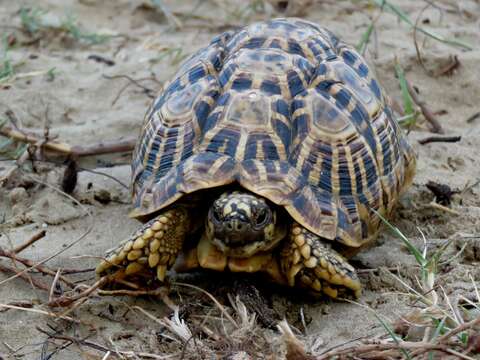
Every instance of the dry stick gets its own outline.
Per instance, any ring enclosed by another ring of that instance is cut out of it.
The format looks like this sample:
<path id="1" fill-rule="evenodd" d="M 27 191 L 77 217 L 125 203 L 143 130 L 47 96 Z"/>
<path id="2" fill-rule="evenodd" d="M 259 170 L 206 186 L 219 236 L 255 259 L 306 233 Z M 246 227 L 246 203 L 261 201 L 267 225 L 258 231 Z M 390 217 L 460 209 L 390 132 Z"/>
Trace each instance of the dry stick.
<path id="1" fill-rule="evenodd" d="M 62 272 L 65 274 L 75 274 L 82 273 L 91 272 L 95 271 L 95 268 L 87 268 L 85 269 L 62 269 Z"/>
<path id="2" fill-rule="evenodd" d="M 446 334 L 438 338 L 437 341 L 439 343 L 443 343 L 450 338 L 455 335 L 459 333 L 468 329 L 474 328 L 475 326 L 480 325 L 480 316 L 475 319 L 468 322 L 460 325 L 450 331 Z"/>
<path id="3" fill-rule="evenodd" d="M 393 343 L 369 344 L 365 345 L 353 345 L 342 349 L 330 351 L 321 355 L 317 360 L 328 359 L 334 356 L 349 354 L 353 354 L 357 355 L 388 350 L 395 350 L 400 351 L 400 349 L 411 350 L 416 350 L 411 353 L 412 358 L 430 351 L 439 351 L 447 353 L 452 353 L 452 349 L 449 348 L 450 345 L 445 344 L 451 337 L 461 332 L 472 328 L 480 324 L 480 317 L 479 317 L 469 322 L 462 324 L 441 337 L 437 338 L 435 342 L 428 343 L 422 342 L 410 342 L 404 341 L 397 343 L 399 344 Z M 469 359 L 465 355 L 464 358 Z M 456 351 L 455 354 L 459 354 Z"/>
<path id="4" fill-rule="evenodd" d="M 2 308 L 18 310 L 35 313 L 44 315 L 55 318 L 59 318 L 80 324 L 86 324 L 86 323 L 76 319 L 66 316 L 59 316 L 55 313 L 42 310 L 33 308 L 28 308 L 17 306 L 6 304 L 0 303 L 0 308 Z"/>
<path id="5" fill-rule="evenodd" d="M 460 67 L 460 62 L 457 55 L 450 55 L 450 60 L 448 64 L 447 64 L 436 72 L 435 76 L 439 77 L 437 76 L 449 75 L 453 73 L 453 71 Z"/>
<path id="6" fill-rule="evenodd" d="M 31 260 L 24 258 L 19 257 L 13 252 L 8 251 L 0 248 L 0 257 L 6 257 L 19 262 L 28 267 L 35 267 L 39 271 L 44 274 L 55 277 L 57 272 L 43 265 L 39 265 L 35 266 L 35 263 Z M 59 279 L 73 289 L 76 285 L 76 284 L 63 276 L 59 276 Z M 25 270 L 17 273 L 20 278 L 25 274 Z"/>
<path id="7" fill-rule="evenodd" d="M 477 112 L 475 113 L 469 117 L 467 118 L 466 122 L 469 123 L 473 123 L 476 119 L 480 117 L 480 112 Z"/>
<path id="8" fill-rule="evenodd" d="M 38 281 L 30 277 L 26 274 L 23 274 L 19 277 L 29 283 L 33 284 L 33 286 L 41 290 L 48 291 L 49 291 L 49 287 L 41 282 Z M 13 273 L 17 273 L 18 272 L 14 269 L 0 264 L 0 271 L 3 272 Z"/>
<path id="9" fill-rule="evenodd" d="M 137 142 L 137 137 L 133 138 L 115 141 L 101 142 L 96 144 L 85 146 L 72 146 L 72 154 L 78 156 L 84 156 L 104 154 L 112 153 L 125 152 L 131 152 L 134 148 Z"/>
<path id="10" fill-rule="evenodd" d="M 36 134 L 28 133 L 25 130 L 15 129 L 8 126 L 4 126 L 0 128 L 0 134 L 13 139 L 19 141 L 32 144 L 36 144 L 42 140 L 40 136 Z M 45 149 L 57 152 L 71 154 L 71 146 L 61 143 L 53 141 L 48 141 L 43 145 Z"/>
<path id="11" fill-rule="evenodd" d="M 87 297 L 97 289 L 109 281 L 109 277 L 103 277 L 95 283 L 84 291 L 72 297 L 64 296 L 54 299 L 48 302 L 47 305 L 51 307 L 65 307 L 70 305 L 74 302 L 80 299 Z"/>
<path id="12" fill-rule="evenodd" d="M 446 137 L 440 136 L 432 136 L 422 139 L 418 140 L 418 142 L 422 145 L 423 145 L 434 142 L 443 142 L 452 143 L 461 141 L 461 136 L 444 136 Z"/>
<path id="13" fill-rule="evenodd" d="M 409 342 L 403 341 L 398 343 L 385 343 L 375 344 L 357 345 L 353 345 L 343 349 L 336 350 L 323 354 L 317 358 L 317 360 L 330 359 L 335 356 L 344 355 L 348 354 L 351 355 L 358 355 L 375 352 L 389 350 L 396 350 L 400 351 L 402 349 L 406 350 L 419 349 L 419 348 L 426 351 L 438 350 L 439 351 L 444 351 L 447 349 L 447 345 L 437 344 L 418 342 Z"/>
<path id="14" fill-rule="evenodd" d="M 177 355 L 170 355 L 162 356 L 154 354 L 142 352 L 138 353 L 131 351 L 119 351 L 112 349 L 110 349 L 105 346 L 87 340 L 74 337 L 71 336 L 48 332 L 38 327 L 35 327 L 38 331 L 54 339 L 65 340 L 69 341 L 92 348 L 99 351 L 108 352 L 115 354 L 123 358 L 122 354 L 123 355 L 128 356 L 135 356 L 144 358 L 161 359 L 168 359 L 175 358 Z"/>
<path id="15" fill-rule="evenodd" d="M 156 80 L 156 79 L 149 78 L 145 78 L 136 80 L 127 75 L 113 75 L 115 76 L 101 75 L 106 79 L 111 80 L 120 78 L 124 78 L 126 79 L 138 87 L 144 90 L 145 94 L 149 97 L 152 98 L 156 97 L 154 95 L 155 91 L 152 89 L 145 86 L 140 83 L 140 81 L 149 80 L 157 81 Z M 119 93 L 123 92 L 123 88 Z M 119 99 L 115 99 L 115 103 L 117 100 Z M 119 97 L 119 95 L 116 96 Z"/>
<path id="16" fill-rule="evenodd" d="M 161 87 L 161 83 L 152 76 L 151 77 L 136 79 L 135 82 L 132 82 L 133 79 L 125 75 L 123 76 L 126 76 L 129 81 L 129 82 L 124 85 L 118 92 L 111 104 L 113 107 L 119 99 L 122 94 L 129 86 L 133 84 L 138 86 L 138 82 L 143 81 L 149 80 L 155 82 L 157 82 Z M 145 94 L 150 98 L 154 98 L 156 96 L 152 95 L 153 91 L 153 90 L 147 88 L 143 88 Z M 113 79 L 117 77 L 107 77 L 104 75 L 107 79 Z M 122 75 L 119 76 L 123 77 Z"/>
<path id="17" fill-rule="evenodd" d="M 56 274 L 52 282 L 49 293 L 49 302 L 51 302 L 54 297 L 54 293 L 55 291 L 56 285 L 61 274 L 61 269 L 58 269 Z"/>
<path id="18" fill-rule="evenodd" d="M 46 234 L 46 230 L 41 230 L 33 235 L 31 238 L 24 243 L 16 247 L 11 251 L 16 254 L 18 254 L 19 253 L 37 241 L 43 238 Z"/>
<path id="19" fill-rule="evenodd" d="M 410 83 L 406 78 L 405 80 L 408 91 L 412 99 L 420 108 L 425 118 L 432 126 L 432 132 L 437 133 L 444 134 L 444 131 L 441 125 L 430 110 L 429 110 L 424 101 L 420 99 L 418 95 Z"/>
<path id="20" fill-rule="evenodd" d="M 419 21 L 424 12 L 431 4 L 427 4 L 420 12 L 416 19 L 415 24 L 413 30 L 413 37 L 417 58 L 420 64 L 425 71 L 429 76 L 432 76 L 433 74 L 426 66 L 421 55 L 420 47 L 418 46 L 417 35 L 417 30 Z"/>
<path id="21" fill-rule="evenodd" d="M 22 131 L 6 126 L 0 127 L 0 135 L 2 135 L 13 139 L 17 141 L 28 143 L 35 145 L 41 144 L 44 149 L 47 150 L 58 153 L 79 156 L 83 156 L 132 151 L 136 143 L 136 138 L 114 141 L 107 141 L 85 146 L 72 146 L 68 144 L 50 140 L 45 142 L 39 135 L 31 133 L 26 133 L 24 129 Z"/>

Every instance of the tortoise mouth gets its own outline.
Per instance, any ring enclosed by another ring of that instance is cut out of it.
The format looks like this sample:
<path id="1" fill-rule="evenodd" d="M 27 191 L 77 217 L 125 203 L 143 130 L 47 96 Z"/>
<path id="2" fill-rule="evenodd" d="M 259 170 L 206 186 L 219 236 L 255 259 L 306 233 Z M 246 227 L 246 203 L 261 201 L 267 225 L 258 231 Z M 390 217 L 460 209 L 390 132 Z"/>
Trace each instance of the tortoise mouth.
<path id="1" fill-rule="evenodd" d="M 276 246 L 279 241 L 273 242 L 268 242 L 263 239 L 258 240 L 250 239 L 247 240 L 243 235 L 239 235 L 237 241 L 232 242 L 232 237 L 237 235 L 231 233 L 229 238 L 221 239 L 216 238 L 216 237 L 211 240 L 214 246 L 225 255 L 229 257 L 240 258 L 246 258 L 256 254 L 260 252 L 264 252 L 270 250 Z"/>

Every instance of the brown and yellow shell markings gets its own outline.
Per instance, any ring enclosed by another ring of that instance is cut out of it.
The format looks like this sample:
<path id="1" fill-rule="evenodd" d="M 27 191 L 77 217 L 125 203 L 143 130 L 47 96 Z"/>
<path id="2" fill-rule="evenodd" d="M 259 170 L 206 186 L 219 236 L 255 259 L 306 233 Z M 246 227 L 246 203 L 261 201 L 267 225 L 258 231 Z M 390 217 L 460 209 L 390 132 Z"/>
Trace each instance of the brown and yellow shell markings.
<path id="1" fill-rule="evenodd" d="M 376 213 L 388 217 L 400 195 L 411 183 L 415 170 L 415 155 L 394 117 L 387 98 L 364 59 L 350 46 L 341 41 L 329 31 L 311 22 L 294 18 L 273 20 L 250 25 L 242 29 L 221 34 L 183 64 L 148 110 L 132 164 L 133 204 L 132 216 L 143 220 L 151 218 L 183 201 L 188 193 L 230 185 L 267 200 L 275 206 L 284 209 L 290 218 L 292 229 L 297 226 L 323 242 L 340 243 L 345 248 L 358 248 L 376 238 L 381 222 Z M 328 272 L 328 264 L 316 270 L 317 278 L 308 280 L 314 288 L 324 287 L 331 295 L 337 291 L 322 283 L 349 283 L 350 265 L 341 266 L 342 272 Z M 324 254 L 326 250 L 313 241 L 310 252 Z M 284 239 L 295 244 L 291 234 Z"/>

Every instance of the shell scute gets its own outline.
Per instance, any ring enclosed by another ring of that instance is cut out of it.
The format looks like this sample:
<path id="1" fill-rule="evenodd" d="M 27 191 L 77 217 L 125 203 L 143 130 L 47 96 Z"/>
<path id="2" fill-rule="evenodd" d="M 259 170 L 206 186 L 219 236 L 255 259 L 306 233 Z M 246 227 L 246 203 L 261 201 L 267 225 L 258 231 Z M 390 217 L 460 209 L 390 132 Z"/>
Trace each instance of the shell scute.
<path id="1" fill-rule="evenodd" d="M 371 210 L 387 215 L 392 209 L 401 192 L 410 184 L 415 168 L 415 155 L 395 120 L 386 97 L 364 60 L 353 48 L 343 43 L 329 31 L 315 24 L 299 19 L 277 19 L 223 34 L 185 61 L 160 96 L 155 100 L 147 113 L 140 141 L 135 149 L 132 172 L 134 210 L 132 216 L 143 217 L 171 204 L 186 194 L 235 182 L 244 188 L 284 207 L 291 216 L 304 227 L 322 237 L 356 247 L 374 239 L 381 221 Z"/>

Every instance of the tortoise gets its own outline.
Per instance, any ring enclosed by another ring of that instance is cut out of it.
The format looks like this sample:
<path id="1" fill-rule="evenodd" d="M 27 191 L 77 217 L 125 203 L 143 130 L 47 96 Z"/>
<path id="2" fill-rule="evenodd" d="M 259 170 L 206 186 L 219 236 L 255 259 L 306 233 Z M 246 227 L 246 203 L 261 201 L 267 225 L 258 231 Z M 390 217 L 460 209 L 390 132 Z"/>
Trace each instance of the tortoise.
<path id="1" fill-rule="evenodd" d="M 355 49 L 340 40 L 328 30 L 306 20 L 294 18 L 280 18 L 247 26 L 238 30 L 225 32 L 186 60 L 148 110 L 132 162 L 132 187 L 133 209 L 129 215 L 145 223 L 138 231 L 108 254 L 96 269 L 97 274 L 113 276 L 116 282 L 160 284 L 166 280 L 167 271 L 173 267 L 176 271 L 203 268 L 219 271 L 262 273 L 275 282 L 330 296 L 361 296 L 361 286 L 355 270 L 346 259 L 377 238 L 382 217 L 389 217 L 402 192 L 411 184 L 415 171 L 416 158 L 391 109 L 389 100 L 362 57 Z"/>

